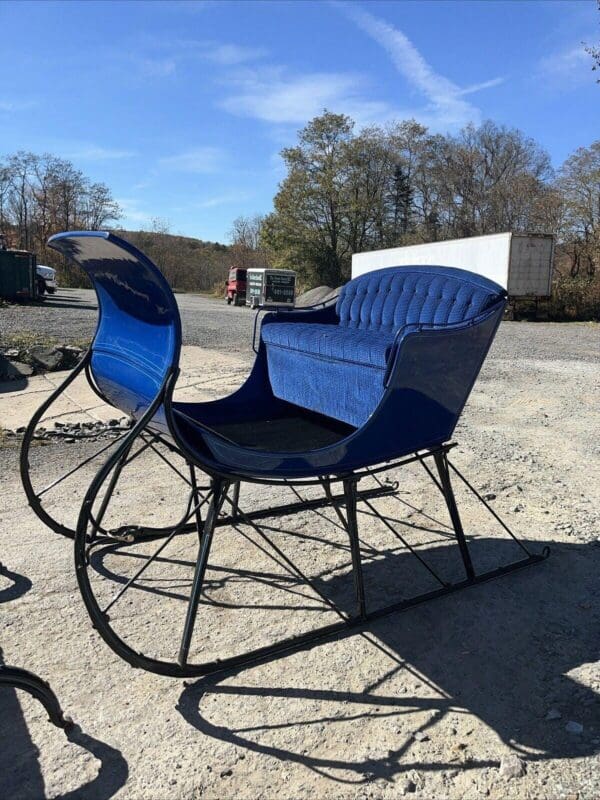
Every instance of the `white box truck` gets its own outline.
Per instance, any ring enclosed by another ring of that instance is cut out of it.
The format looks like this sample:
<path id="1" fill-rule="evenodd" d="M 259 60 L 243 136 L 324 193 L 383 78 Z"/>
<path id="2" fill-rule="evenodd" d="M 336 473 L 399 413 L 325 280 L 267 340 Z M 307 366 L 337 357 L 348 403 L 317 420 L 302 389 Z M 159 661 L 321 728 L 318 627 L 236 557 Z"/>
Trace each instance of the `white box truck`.
<path id="1" fill-rule="evenodd" d="M 495 281 L 506 289 L 513 311 L 521 301 L 534 301 L 538 312 L 539 301 L 550 297 L 553 267 L 554 239 L 552 235 L 541 234 L 501 233 L 496 234 L 379 250 L 354 254 L 352 258 L 352 278 L 383 267 L 415 265 L 419 266 L 434 265 L 458 267 L 478 273 Z"/>

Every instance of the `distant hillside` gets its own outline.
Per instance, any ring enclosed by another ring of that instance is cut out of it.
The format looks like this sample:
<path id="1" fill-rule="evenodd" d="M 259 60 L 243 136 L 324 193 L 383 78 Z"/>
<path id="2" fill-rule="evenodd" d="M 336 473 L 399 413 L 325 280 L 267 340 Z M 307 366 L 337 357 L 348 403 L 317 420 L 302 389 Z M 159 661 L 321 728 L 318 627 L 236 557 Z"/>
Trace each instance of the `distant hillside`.
<path id="1" fill-rule="evenodd" d="M 122 237 L 140 249 L 153 261 L 157 264 L 173 288 L 184 291 L 212 291 L 217 284 L 224 285 L 232 258 L 231 247 L 217 242 L 208 242 L 189 237 L 156 232 L 116 230 L 116 234 Z M 62 263 L 62 259 L 57 263 L 52 263 L 59 271 L 59 283 L 64 286 L 84 286 L 89 285 L 84 274 L 75 266 Z"/>
<path id="2" fill-rule="evenodd" d="M 209 242 L 189 237 L 162 233 L 142 231 L 117 231 L 118 234 L 147 254 L 161 269 L 174 289 L 189 291 L 211 291 L 217 283 L 224 285 L 232 257 L 230 246 L 215 242 Z"/>

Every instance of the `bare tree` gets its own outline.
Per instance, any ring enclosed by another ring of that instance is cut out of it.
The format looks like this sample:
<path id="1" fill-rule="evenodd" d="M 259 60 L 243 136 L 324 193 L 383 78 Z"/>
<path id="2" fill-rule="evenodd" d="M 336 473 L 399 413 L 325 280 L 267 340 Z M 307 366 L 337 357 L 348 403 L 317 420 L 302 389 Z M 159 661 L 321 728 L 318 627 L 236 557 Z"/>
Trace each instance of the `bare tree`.
<path id="1" fill-rule="evenodd" d="M 562 195 L 564 206 L 562 237 L 571 254 L 572 264 L 572 275 L 576 275 L 583 269 L 589 276 L 593 275 L 600 262 L 600 139 L 587 148 L 579 148 L 565 162 L 559 172 L 557 187 Z"/>
<path id="2" fill-rule="evenodd" d="M 231 261 L 231 265 L 239 268 L 260 267 L 266 266 L 266 255 L 261 244 L 261 233 L 264 222 L 264 216 L 256 214 L 251 216 L 238 216 L 233 222 L 229 233 Z"/>

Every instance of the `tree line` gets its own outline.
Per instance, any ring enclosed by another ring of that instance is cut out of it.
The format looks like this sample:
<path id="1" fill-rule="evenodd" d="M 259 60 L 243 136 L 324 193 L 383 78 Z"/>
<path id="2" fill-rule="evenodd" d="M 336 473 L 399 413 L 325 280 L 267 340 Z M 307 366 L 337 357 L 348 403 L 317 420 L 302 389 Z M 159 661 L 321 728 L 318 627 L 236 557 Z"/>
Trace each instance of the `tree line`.
<path id="1" fill-rule="evenodd" d="M 227 245 L 170 235 L 167 224 L 155 219 L 149 231 L 125 232 L 125 236 L 156 261 L 175 290 L 222 291 L 229 267 L 271 266 L 295 269 L 304 288 L 325 284 L 336 287 L 349 278 L 353 252 L 509 231 L 554 233 L 557 241 L 556 293 L 568 305 L 588 308 L 583 315 L 600 317 L 600 140 L 574 151 L 558 169 L 553 169 L 548 152 L 520 131 L 487 121 L 479 126 L 469 125 L 455 135 L 434 134 L 413 119 L 385 127 L 373 126 L 357 131 L 350 117 L 325 111 L 299 131 L 297 143 L 281 151 L 287 172 L 276 193 L 271 214 L 235 218 Z M 61 230 L 114 228 L 122 212 L 106 184 L 91 181 L 69 161 L 53 156 L 22 152 L 0 159 L 0 230 L 12 246 L 36 251 L 39 262 L 59 267 L 62 285 L 85 285 L 85 277 L 45 245 L 49 236 Z"/>
<path id="2" fill-rule="evenodd" d="M 59 231 L 114 229 L 123 212 L 105 184 L 91 181 L 68 160 L 48 154 L 40 155 L 28 152 L 19 152 L 0 159 L 0 232 L 11 247 L 36 252 L 39 263 L 59 268 L 59 284 L 69 286 L 88 286 L 89 282 L 83 272 L 46 245 L 48 238 Z M 210 291 L 218 284 L 222 285 L 229 266 L 229 246 L 207 242 L 188 237 L 170 235 L 168 224 L 157 218 L 151 222 L 147 231 L 119 231 L 130 241 L 139 247 L 158 263 L 174 289 Z"/>
<path id="3" fill-rule="evenodd" d="M 455 135 L 434 134 L 413 119 L 385 127 L 372 126 L 356 132 L 349 116 L 325 112 L 308 123 L 299 133 L 297 144 L 281 151 L 287 172 L 274 199 L 274 211 L 262 219 L 260 242 L 272 265 L 294 267 L 308 286 L 324 283 L 335 287 L 349 278 L 353 252 L 509 231 L 554 233 L 561 247 L 562 263 L 568 276 L 592 282 L 600 260 L 600 140 L 573 153 L 557 171 L 553 170 L 548 152 L 520 131 L 487 121 L 479 126 L 469 125 Z"/>
<path id="4" fill-rule="evenodd" d="M 46 244 L 48 237 L 59 231 L 78 229 L 101 229 L 113 225 L 122 213 L 105 184 L 93 182 L 74 166 L 70 161 L 47 154 L 39 155 L 27 152 L 19 152 L 0 160 L 0 231 L 15 248 L 36 251 L 40 263 L 59 264 L 59 257 L 55 252 L 48 249 Z"/>

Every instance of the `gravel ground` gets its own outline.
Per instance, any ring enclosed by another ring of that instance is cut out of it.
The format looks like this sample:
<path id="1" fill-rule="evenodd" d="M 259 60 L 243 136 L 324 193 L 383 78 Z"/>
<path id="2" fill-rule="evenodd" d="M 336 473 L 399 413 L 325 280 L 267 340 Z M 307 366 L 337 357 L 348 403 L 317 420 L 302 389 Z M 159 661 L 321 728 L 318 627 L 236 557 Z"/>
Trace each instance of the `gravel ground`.
<path id="1" fill-rule="evenodd" d="M 41 306 L 11 306 L 0 309 L 0 347 L 5 335 L 29 332 L 43 337 L 49 336 L 65 343 L 78 342 L 93 335 L 96 323 L 97 309 L 95 295 L 92 290 L 61 289 L 55 297 L 49 296 Z M 598 325 L 591 323 L 561 324 L 551 323 L 505 322 L 501 327 L 491 352 L 491 357 L 511 359 L 515 356 L 540 359 L 574 359 L 578 361 L 593 361 L 598 359 Z M 177 294 L 182 321 L 184 344 L 202 347 L 214 350 L 252 355 L 252 335 L 255 315 L 249 308 L 229 306 L 222 300 L 193 294 Z"/>
<path id="2" fill-rule="evenodd" d="M 186 683 L 137 671 L 120 661 L 93 630 L 77 591 L 70 543 L 48 531 L 26 506 L 18 476 L 16 446 L 0 448 L 2 561 L 15 575 L 0 581 L 12 601 L 3 607 L 2 646 L 6 662 L 30 667 L 51 682 L 66 710 L 80 724 L 69 740 L 49 724 L 37 703 L 5 689 L 0 696 L 0 797 L 137 798 L 382 798 L 511 798 L 596 800 L 600 795 L 600 449 L 597 433 L 600 428 L 600 326 L 504 323 L 456 432 L 454 461 L 533 550 L 550 544 L 552 556 L 541 565 L 369 625 L 366 630 L 240 671 Z M 331 620 L 330 612 L 314 595 L 253 544 L 257 532 L 243 525 L 217 530 L 193 644 L 194 659 L 222 656 Z M 115 628 L 134 646 L 156 656 L 172 657 L 179 639 L 198 546 L 194 534 L 175 538 L 141 582 L 110 611 Z M 350 610 L 349 549 L 333 512 L 267 520 L 268 532 L 329 597 Z M 417 467 L 402 471 L 398 499 L 379 499 L 376 507 L 399 522 L 402 532 L 450 579 L 460 576 L 460 563 L 450 545 L 440 496 Z M 428 575 L 364 509 L 360 516 L 368 599 L 373 605 L 433 587 Z M 162 462 L 149 455 L 133 462 L 109 512 L 111 526 L 133 521 L 165 524 L 179 515 L 184 497 Z M 475 502 L 459 494 L 477 569 L 518 557 L 518 551 Z M 247 338 L 250 314 L 204 298 L 180 296 L 187 337 L 217 337 L 226 312 L 242 323 L 239 329 L 227 323 L 228 341 Z M 140 545 L 100 551 L 92 563 L 94 588 L 108 600 L 152 549 Z M 32 466 L 37 486 L 50 481 L 88 453 L 86 443 L 52 443 L 33 449 Z M 66 481 L 47 495 L 49 510 L 72 525 L 89 472 L 79 484 Z M 244 486 L 240 500 L 245 510 L 282 502 L 284 491 Z M 210 373 L 198 387 L 203 399 L 220 395 L 232 381 Z"/>
<path id="3" fill-rule="evenodd" d="M 13 305 L 0 309 L 0 347 L 4 336 L 29 332 L 42 337 L 48 336 L 66 343 L 90 339 L 95 331 L 97 315 L 97 305 L 94 290 L 62 289 L 54 296 L 48 296 L 42 305 L 29 306 Z M 232 346 L 250 355 L 254 313 L 249 308 L 228 306 L 225 301 L 199 295 L 177 294 L 182 319 L 184 343 L 221 351 L 231 352 Z M 228 333 L 227 338 L 222 334 L 225 329 Z"/>

